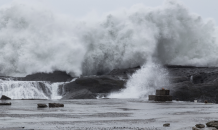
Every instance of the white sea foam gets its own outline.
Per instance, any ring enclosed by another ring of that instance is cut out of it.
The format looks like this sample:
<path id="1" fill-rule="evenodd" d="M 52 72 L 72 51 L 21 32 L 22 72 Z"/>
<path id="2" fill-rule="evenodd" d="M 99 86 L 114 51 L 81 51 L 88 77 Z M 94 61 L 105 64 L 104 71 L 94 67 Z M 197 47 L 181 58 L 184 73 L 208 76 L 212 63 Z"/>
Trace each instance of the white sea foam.
<path id="1" fill-rule="evenodd" d="M 64 83 L 52 83 L 41 81 L 0 81 L 0 97 L 3 95 L 5 95 L 13 99 L 60 99 L 63 97 L 57 93 L 59 89 L 58 86 Z"/>

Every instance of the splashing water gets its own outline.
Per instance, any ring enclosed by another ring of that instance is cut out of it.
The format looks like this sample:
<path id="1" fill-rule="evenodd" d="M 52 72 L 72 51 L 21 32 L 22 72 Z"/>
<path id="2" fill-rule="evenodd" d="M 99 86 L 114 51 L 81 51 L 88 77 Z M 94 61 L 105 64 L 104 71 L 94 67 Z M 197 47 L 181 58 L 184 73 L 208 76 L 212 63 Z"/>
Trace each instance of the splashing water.
<path id="1" fill-rule="evenodd" d="M 162 87 L 167 88 L 168 88 L 169 84 L 168 76 L 168 72 L 161 66 L 162 65 L 151 63 L 150 62 L 142 66 L 140 70 L 136 71 L 136 73 L 131 76 L 126 85 L 126 89 L 122 90 L 122 91 L 117 93 L 113 93 L 108 96 L 110 98 L 147 98 L 148 96 L 149 95 L 154 94 L 155 90 L 157 89 L 161 89 Z"/>
<path id="2" fill-rule="evenodd" d="M 176 0 L 167 0 L 163 5 L 155 8 L 150 8 L 143 5 L 136 5 L 128 9 L 115 11 L 99 19 L 92 19 L 92 17 L 88 17 L 83 20 L 78 20 L 58 14 L 46 9 L 17 3 L 5 8 L 0 8 L 0 73 L 13 76 L 31 74 L 37 72 L 51 72 L 55 70 L 65 71 L 73 76 L 90 75 L 100 72 L 107 72 L 113 69 L 141 66 L 146 62 L 148 57 L 154 57 L 164 64 L 194 65 L 199 66 L 218 66 L 217 52 L 218 48 L 217 33 L 217 28 L 212 20 L 204 20 L 198 15 L 191 13 L 186 7 Z"/>
<path id="3" fill-rule="evenodd" d="M 46 86 L 50 86 L 51 93 L 50 98 L 51 99 L 60 99 L 63 97 L 58 93 L 59 87 L 59 86 L 65 84 L 61 82 L 57 82 L 59 83 L 55 83 L 49 84 L 50 83 L 46 83 L 45 82 Z"/>
<path id="4" fill-rule="evenodd" d="M 61 99 L 62 96 L 58 94 L 58 86 L 64 83 L 53 83 L 51 84 L 47 82 L 39 81 L 0 81 L 0 96 L 5 95 L 13 99 Z"/>

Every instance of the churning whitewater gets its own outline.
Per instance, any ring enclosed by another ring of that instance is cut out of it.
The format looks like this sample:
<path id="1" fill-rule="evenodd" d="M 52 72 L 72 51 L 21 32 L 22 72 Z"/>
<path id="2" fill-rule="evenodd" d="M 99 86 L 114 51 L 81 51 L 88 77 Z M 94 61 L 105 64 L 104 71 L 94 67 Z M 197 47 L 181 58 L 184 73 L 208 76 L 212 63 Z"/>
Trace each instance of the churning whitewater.
<path id="1" fill-rule="evenodd" d="M 55 13 L 50 10 L 28 5 L 15 3 L 9 6 L 0 8 L 0 74 L 10 76 L 22 76 L 39 72 L 52 72 L 56 70 L 68 72 L 71 76 L 92 75 L 109 72 L 113 69 L 119 69 L 138 66 L 143 66 L 129 80 L 126 85 L 127 89 L 119 93 L 111 94 L 110 97 L 125 97 L 136 98 L 151 94 L 156 87 L 166 86 L 170 83 L 167 79 L 167 72 L 160 66 L 167 64 L 205 66 L 218 66 L 217 52 L 218 48 L 217 33 L 217 28 L 212 20 L 207 20 L 203 19 L 198 15 L 191 12 L 182 4 L 175 0 L 166 0 L 163 5 L 155 8 L 147 7 L 143 5 L 135 5 L 128 9 L 114 11 L 98 19 L 90 17 L 82 19 L 74 19 L 67 16 Z M 51 98 L 51 95 L 46 95 L 43 89 L 38 87 L 39 82 L 23 82 L 21 86 L 19 82 L 15 82 L 5 81 L 0 85 L 1 93 L 7 93 L 13 98 L 29 98 L 36 97 Z M 52 91 L 48 84 L 45 91 Z M 25 94 L 16 96 L 15 91 Z M 31 88 L 25 86 L 32 86 Z"/>
<path id="2" fill-rule="evenodd" d="M 62 96 L 58 93 L 59 87 L 59 85 L 65 84 L 63 83 L 52 83 L 41 81 L 16 81 L 10 80 L 6 81 L 0 80 L 0 96 L 5 95 L 6 95 L 13 99 L 61 99 Z"/>

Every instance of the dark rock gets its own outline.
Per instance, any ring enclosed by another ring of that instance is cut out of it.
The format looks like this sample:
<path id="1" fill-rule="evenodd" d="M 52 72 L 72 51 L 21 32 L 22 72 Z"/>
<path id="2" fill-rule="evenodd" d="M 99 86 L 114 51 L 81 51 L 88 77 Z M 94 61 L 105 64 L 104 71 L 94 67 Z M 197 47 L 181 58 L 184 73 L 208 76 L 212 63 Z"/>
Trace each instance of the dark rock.
<path id="1" fill-rule="evenodd" d="M 181 101 L 191 101 L 198 100 L 199 102 L 203 102 L 206 100 L 213 103 L 218 103 L 218 67 L 202 67 L 188 66 L 172 65 L 169 65 L 165 66 L 169 73 L 171 84 L 169 88 L 171 89 L 171 95 L 173 96 L 173 100 L 177 99 Z"/>
<path id="2" fill-rule="evenodd" d="M 11 103 L 0 103 L 0 105 L 11 105 Z"/>
<path id="3" fill-rule="evenodd" d="M 90 91 L 86 89 L 81 89 L 83 90 L 78 90 L 71 92 L 68 93 L 64 95 L 65 96 L 61 99 L 96 99 L 96 95 L 91 92 Z"/>
<path id="4" fill-rule="evenodd" d="M 165 123 L 167 124 L 163 124 L 164 127 L 170 127 L 170 123 Z"/>
<path id="5" fill-rule="evenodd" d="M 49 107 L 45 104 L 37 104 L 38 108 L 44 108 Z"/>
<path id="6" fill-rule="evenodd" d="M 195 126 L 198 128 L 205 128 L 205 125 L 203 124 L 196 124 Z"/>
<path id="7" fill-rule="evenodd" d="M 37 73 L 29 75 L 25 76 L 27 77 L 17 78 L 17 80 L 26 81 L 43 81 L 58 82 L 63 82 L 70 81 L 74 78 L 72 77 L 68 74 L 65 72 L 59 71 L 55 71 L 51 73 Z"/>
<path id="8" fill-rule="evenodd" d="M 136 70 L 140 69 L 142 67 L 138 66 L 137 67 L 122 69 L 115 69 L 108 73 L 107 75 L 114 77 L 126 79 L 128 79 L 130 75 L 131 75 L 136 72 Z"/>
<path id="9" fill-rule="evenodd" d="M 188 69 L 192 68 L 196 68 L 196 66 L 192 66 L 182 65 L 164 65 L 164 67 L 169 68 L 188 68 Z M 206 67 L 197 67 L 200 68 L 208 68 Z"/>
<path id="10" fill-rule="evenodd" d="M 1 100 L 10 100 L 12 99 L 4 95 L 2 95 Z"/>
<path id="11" fill-rule="evenodd" d="M 171 91 L 171 95 L 172 95 L 174 100 L 177 99 L 181 101 L 191 101 L 198 100 L 200 102 L 204 102 L 206 99 L 209 102 L 217 103 L 218 101 L 218 87 L 211 84 L 200 84 L 196 85 L 191 83 L 192 82 L 183 82 L 181 83 L 173 84 Z"/>
<path id="12" fill-rule="evenodd" d="M 49 100 L 47 99 L 40 99 L 34 98 L 30 98 L 28 99 L 20 99 L 23 100 Z"/>
<path id="13" fill-rule="evenodd" d="M 180 76 L 177 76 L 173 77 L 169 77 L 170 82 L 172 83 L 176 83 L 188 81 L 192 80 L 188 77 Z"/>
<path id="14" fill-rule="evenodd" d="M 212 121 L 207 123 L 206 122 L 207 127 L 216 127 L 217 129 L 218 125 L 218 121 Z"/>
<path id="15" fill-rule="evenodd" d="M 192 127 L 192 130 L 200 130 L 198 128 L 194 127 Z"/>
<path id="16" fill-rule="evenodd" d="M 116 91 L 118 91 L 124 88 L 125 81 L 114 78 L 110 76 L 94 76 L 90 77 L 84 77 L 76 79 L 74 82 L 71 82 L 64 85 L 62 89 L 64 89 L 63 94 L 62 92 L 63 98 L 64 99 L 95 99 L 98 94 L 101 93 L 110 93 Z"/>
<path id="17" fill-rule="evenodd" d="M 207 77 L 206 74 L 207 73 L 200 73 L 200 74 L 192 76 L 192 82 L 195 84 L 204 83 L 205 78 Z"/>
<path id="18" fill-rule="evenodd" d="M 49 107 L 64 107 L 64 104 L 54 103 L 49 103 Z"/>

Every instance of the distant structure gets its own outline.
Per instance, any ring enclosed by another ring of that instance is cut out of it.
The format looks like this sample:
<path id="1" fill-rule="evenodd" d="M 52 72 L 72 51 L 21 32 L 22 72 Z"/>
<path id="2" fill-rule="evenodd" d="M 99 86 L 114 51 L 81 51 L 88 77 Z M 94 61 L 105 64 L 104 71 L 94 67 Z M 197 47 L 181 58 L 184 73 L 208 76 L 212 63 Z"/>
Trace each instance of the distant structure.
<path id="1" fill-rule="evenodd" d="M 156 90 L 156 95 L 149 95 L 149 101 L 163 101 L 161 102 L 168 101 L 172 101 L 172 96 L 170 96 L 170 90 L 165 90 L 164 88 L 160 90 Z"/>

